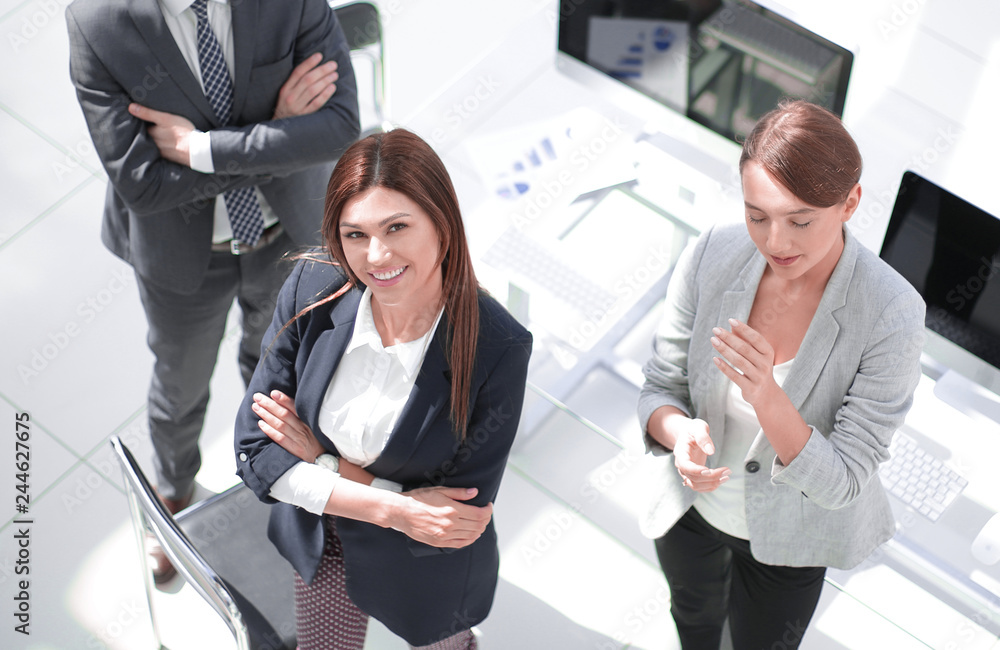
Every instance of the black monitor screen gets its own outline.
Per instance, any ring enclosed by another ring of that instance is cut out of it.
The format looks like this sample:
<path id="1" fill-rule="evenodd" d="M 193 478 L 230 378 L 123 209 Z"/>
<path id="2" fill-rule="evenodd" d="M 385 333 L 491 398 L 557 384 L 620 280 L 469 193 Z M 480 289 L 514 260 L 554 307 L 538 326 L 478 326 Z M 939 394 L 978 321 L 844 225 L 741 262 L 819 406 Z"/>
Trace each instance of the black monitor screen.
<path id="1" fill-rule="evenodd" d="M 881 250 L 881 257 L 913 284 L 927 303 L 926 326 L 996 368 L 1000 368 L 1000 219 L 960 198 L 913 172 L 906 172 L 903 177 Z"/>
<path id="2" fill-rule="evenodd" d="M 787 97 L 811 100 L 842 116 L 853 54 L 848 50 L 759 5 L 745 0 L 562 0 L 558 44 L 561 51 L 613 77 L 730 139 L 741 141 L 759 117 Z"/>

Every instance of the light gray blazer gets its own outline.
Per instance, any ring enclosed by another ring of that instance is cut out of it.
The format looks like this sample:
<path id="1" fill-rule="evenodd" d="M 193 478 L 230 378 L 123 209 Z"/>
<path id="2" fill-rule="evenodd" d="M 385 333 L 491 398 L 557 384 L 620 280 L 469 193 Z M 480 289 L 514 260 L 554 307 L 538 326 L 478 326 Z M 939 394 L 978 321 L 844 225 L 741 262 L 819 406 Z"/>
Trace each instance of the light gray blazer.
<path id="1" fill-rule="evenodd" d="M 921 373 L 919 359 L 924 337 L 924 303 L 913 287 L 872 252 L 865 248 L 844 228 L 845 247 L 784 383 L 784 389 L 813 432 L 803 449 L 791 463 L 783 467 L 763 432 L 759 431 L 744 461 L 759 463 L 760 471 L 746 474 L 746 512 L 752 553 L 760 562 L 777 565 L 852 568 L 895 533 L 889 503 L 877 475 L 879 464 L 888 459 L 889 442 L 906 415 Z M 669 404 L 707 422 L 717 451 L 708 461 L 711 467 L 727 441 L 723 433 L 728 379 L 712 364 L 711 328 L 729 328 L 728 318 L 747 320 L 767 261 L 757 250 L 742 224 L 713 227 L 683 253 L 671 280 L 652 358 L 644 366 L 645 383 L 639 398 L 638 413 L 643 432 L 654 410 Z M 692 504 L 697 494 L 681 485 L 671 455 L 647 435 L 647 464 L 651 479 L 650 508 L 640 527 L 646 536 L 656 538 L 667 532 Z M 781 305 L 773 306 L 775 317 L 781 317 Z"/>

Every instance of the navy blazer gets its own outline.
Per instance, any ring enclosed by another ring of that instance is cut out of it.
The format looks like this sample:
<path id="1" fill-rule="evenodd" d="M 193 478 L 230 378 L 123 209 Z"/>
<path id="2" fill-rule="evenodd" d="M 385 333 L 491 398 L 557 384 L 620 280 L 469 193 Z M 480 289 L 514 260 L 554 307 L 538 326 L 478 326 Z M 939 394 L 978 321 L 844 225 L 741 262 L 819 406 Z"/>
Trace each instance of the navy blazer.
<path id="1" fill-rule="evenodd" d="M 401 483 L 406 490 L 433 485 L 478 488 L 478 496 L 467 502 L 481 507 L 495 499 L 520 417 L 532 337 L 497 301 L 481 294 L 478 346 L 470 390 L 470 410 L 466 441 L 459 444 L 450 419 L 450 372 L 445 352 L 446 318 L 442 318 L 431 342 L 408 401 L 380 457 L 366 469 L 378 477 Z M 337 455 L 336 447 L 319 429 L 317 421 L 321 403 L 352 333 L 362 290 L 357 288 L 295 320 L 279 337 L 275 335 L 299 310 L 342 287 L 346 277 L 339 267 L 321 262 L 299 262 L 281 291 L 272 324 L 262 343 L 262 356 L 237 417 L 235 444 L 239 477 L 265 502 L 274 502 L 268 536 L 306 582 L 312 582 L 321 559 L 325 536 L 324 519 L 303 509 L 275 501 L 268 495 L 273 482 L 300 460 L 269 440 L 260 430 L 251 407 L 253 393 L 278 389 L 295 398 L 296 410 L 327 450 Z M 440 549 L 417 542 L 401 532 L 341 517 L 336 525 L 344 550 L 348 591 L 354 603 L 413 645 L 427 645 L 481 622 L 490 611 L 498 577 L 499 554 L 492 520 L 479 540 L 462 549 Z"/>
<path id="2" fill-rule="evenodd" d="M 231 1 L 234 48 L 232 124 L 221 125 L 165 23 L 157 0 L 76 0 L 65 9 L 70 43 L 70 72 L 94 145 L 109 178 L 101 235 L 106 246 L 152 283 L 180 293 L 194 293 L 201 284 L 210 260 L 215 197 L 227 190 L 256 184 L 296 245 L 318 245 L 326 187 L 335 161 L 360 133 L 357 94 L 348 45 L 335 15 L 325 0 Z M 147 125 L 127 112 L 132 102 L 188 118 L 197 129 L 210 133 L 215 174 L 205 174 L 164 159 L 148 133 Z M 310 114 L 273 121 L 278 93 L 295 66 L 315 52 L 338 62 L 337 90 L 324 106 Z"/>

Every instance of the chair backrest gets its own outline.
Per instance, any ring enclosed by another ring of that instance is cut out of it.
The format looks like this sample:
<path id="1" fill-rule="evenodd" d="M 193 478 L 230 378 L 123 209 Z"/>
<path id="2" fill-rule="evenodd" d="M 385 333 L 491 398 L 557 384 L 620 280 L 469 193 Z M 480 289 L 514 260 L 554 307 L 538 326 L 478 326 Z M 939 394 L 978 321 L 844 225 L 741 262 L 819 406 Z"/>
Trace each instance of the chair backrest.
<path id="1" fill-rule="evenodd" d="M 240 650 L 251 650 L 250 636 L 236 601 L 222 580 L 203 558 L 156 495 L 154 490 L 130 451 L 116 435 L 110 441 L 122 468 L 133 521 L 144 565 L 144 573 L 149 610 L 153 619 L 154 634 L 158 645 L 160 641 L 153 606 L 151 573 L 145 565 L 144 534 L 148 531 L 156 536 L 172 564 L 184 578 L 212 607 L 224 620 L 232 632 Z"/>
<path id="2" fill-rule="evenodd" d="M 353 58 L 363 58 L 370 62 L 373 72 L 371 99 L 376 121 L 375 129 L 384 130 L 388 128 L 385 112 L 387 101 L 387 91 L 385 83 L 385 61 L 382 24 L 378 8 L 371 2 L 356 2 L 341 4 L 336 0 L 330 0 L 346 38 Z"/>

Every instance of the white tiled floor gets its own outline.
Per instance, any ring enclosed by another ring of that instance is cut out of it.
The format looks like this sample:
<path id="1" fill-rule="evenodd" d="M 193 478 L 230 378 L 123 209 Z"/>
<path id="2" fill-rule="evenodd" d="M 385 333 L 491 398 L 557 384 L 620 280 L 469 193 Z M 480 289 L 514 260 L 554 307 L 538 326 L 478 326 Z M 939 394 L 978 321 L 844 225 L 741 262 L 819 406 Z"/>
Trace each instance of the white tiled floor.
<path id="1" fill-rule="evenodd" d="M 147 466 L 150 454 L 145 417 L 145 394 L 152 362 L 132 271 L 103 248 L 98 237 L 106 178 L 94 154 L 68 78 L 64 0 L 6 0 L 0 8 L 0 116 L 0 279 L 0 350 L 0 423 L 10 433 L 17 413 L 31 414 L 30 574 L 20 574 L 13 509 L 13 439 L 4 436 L 0 490 L 0 584 L 0 648 L 64 649 L 91 648 L 151 648 L 152 634 L 120 477 L 106 439 L 119 434 Z M 482 627 L 485 650 L 676 648 L 664 583 L 653 559 L 651 544 L 639 536 L 635 523 L 634 457 L 563 413 L 543 416 L 533 435 L 518 442 L 495 510 L 504 558 L 495 611 Z M 806 645 L 811 648 L 998 648 L 996 637 L 960 617 L 917 640 L 855 599 L 828 586 Z M 218 492 L 235 483 L 230 437 L 232 415 L 241 393 L 232 335 L 220 353 L 203 441 L 204 468 L 197 479 L 206 492 Z M 188 588 L 156 597 L 165 642 L 174 649 L 229 648 L 226 630 Z M 571 405 L 615 436 L 633 429 L 634 386 L 598 368 L 572 397 Z M 844 582 L 886 584 L 903 591 L 915 588 L 878 565 L 836 577 Z M 21 580 L 30 579 L 31 636 L 16 634 L 11 613 Z M 394 650 L 405 645 L 374 623 L 367 647 Z M 422 108 L 423 97 L 403 95 L 400 103 Z M 477 84 L 474 71 L 456 79 L 456 86 Z M 445 142 L 452 146 L 469 125 L 458 125 Z M 460 185 L 468 170 L 457 169 L 461 195 L 476 192 Z M 392 19 L 401 25 L 415 13 L 398 12 Z M 644 342 L 625 352 L 641 360 Z M 544 364 L 547 355 L 542 341 L 535 356 Z M 454 127 L 446 110 L 438 122 Z"/>

